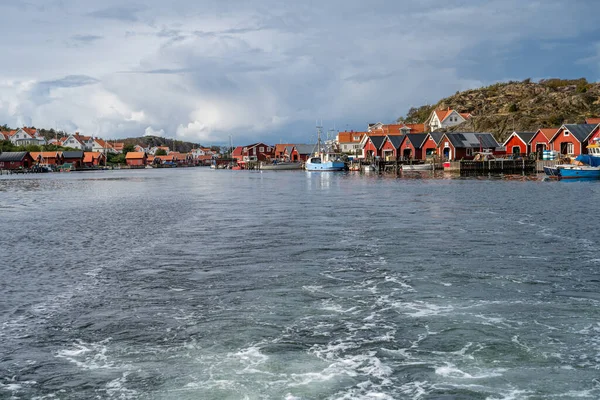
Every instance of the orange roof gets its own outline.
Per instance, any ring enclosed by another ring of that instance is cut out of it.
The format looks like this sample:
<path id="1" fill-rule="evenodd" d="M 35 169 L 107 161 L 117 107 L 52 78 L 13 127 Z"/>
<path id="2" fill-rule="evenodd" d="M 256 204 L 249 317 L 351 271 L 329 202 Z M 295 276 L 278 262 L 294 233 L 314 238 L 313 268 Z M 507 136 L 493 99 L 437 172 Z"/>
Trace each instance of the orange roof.
<path id="1" fill-rule="evenodd" d="M 128 152 L 126 155 L 126 159 L 143 159 L 145 155 L 145 153 L 143 152 Z M 159 157 L 161 156 L 156 156 Z"/>
<path id="2" fill-rule="evenodd" d="M 172 152 L 168 155 L 173 157 L 177 160 L 185 160 L 187 159 L 187 155 L 179 152 Z"/>
<path id="3" fill-rule="evenodd" d="M 276 144 L 275 147 L 275 154 L 282 153 L 284 152 L 286 147 L 289 146 L 293 146 L 293 144 Z"/>
<path id="4" fill-rule="evenodd" d="M 469 113 L 459 113 L 460 116 L 461 114 L 461 118 L 462 116 L 465 120 L 470 118 L 471 116 L 471 114 Z"/>
<path id="5" fill-rule="evenodd" d="M 101 147 L 104 148 L 108 148 L 108 149 L 112 147 L 110 144 L 102 139 L 98 138 L 97 137 L 94 141 Z"/>
<path id="6" fill-rule="evenodd" d="M 406 124 L 404 125 L 410 129 L 410 133 L 425 133 L 425 124 Z"/>
<path id="7" fill-rule="evenodd" d="M 101 157 L 102 153 L 98 152 L 84 152 L 83 162 L 86 163 L 92 162 L 93 160 L 98 159 Z"/>
<path id="8" fill-rule="evenodd" d="M 542 128 L 544 129 L 539 129 L 538 132 L 540 132 L 549 140 L 553 137 L 556 132 L 557 132 L 558 128 Z"/>
<path id="9" fill-rule="evenodd" d="M 43 158 L 54 158 L 58 157 L 58 152 L 55 152 L 49 151 L 47 152 L 30 152 L 30 154 L 34 160 L 40 157 L 40 156 Z"/>
<path id="10" fill-rule="evenodd" d="M 30 135 L 33 136 L 35 136 L 37 132 L 38 131 L 34 128 L 27 128 L 25 127 L 21 129 Z"/>
<path id="11" fill-rule="evenodd" d="M 8 137 L 14 136 L 12 135 L 16 134 L 17 130 L 9 130 L 11 131 L 7 131 L 4 133 L 8 135 Z"/>
<path id="12" fill-rule="evenodd" d="M 154 159 L 160 159 L 162 161 L 171 161 L 175 158 L 171 155 L 156 155 L 155 154 Z M 129 152 L 128 154 L 130 154 Z"/>
<path id="13" fill-rule="evenodd" d="M 585 124 L 600 124 L 600 118 L 587 118 L 585 122 L 587 123 Z"/>
<path id="14" fill-rule="evenodd" d="M 449 108 L 445 110 L 435 110 L 435 112 L 440 122 L 441 122 L 447 118 L 451 113 L 455 111 Z M 465 119 L 469 119 L 472 115 L 469 113 L 458 113 L 461 117 Z"/>
<path id="15" fill-rule="evenodd" d="M 243 147 L 241 146 L 237 146 L 232 153 L 232 157 L 239 156 L 241 156 L 243 153 Z"/>
<path id="16" fill-rule="evenodd" d="M 116 142 L 112 144 L 112 147 L 115 149 L 122 150 L 124 146 L 124 143 L 120 142 Z"/>

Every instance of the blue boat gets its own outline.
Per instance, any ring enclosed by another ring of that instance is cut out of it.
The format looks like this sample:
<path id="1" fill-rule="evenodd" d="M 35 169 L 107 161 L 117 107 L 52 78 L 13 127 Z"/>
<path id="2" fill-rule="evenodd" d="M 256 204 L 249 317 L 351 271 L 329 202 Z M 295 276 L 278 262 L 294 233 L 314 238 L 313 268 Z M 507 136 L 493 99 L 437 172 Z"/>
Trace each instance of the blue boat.
<path id="1" fill-rule="evenodd" d="M 600 179 L 600 166 L 596 166 L 569 164 L 560 164 L 562 165 L 551 166 L 553 167 L 545 166 L 544 171 L 550 178 L 561 179 L 571 179 L 575 178 L 594 179 Z"/>
<path id="2" fill-rule="evenodd" d="M 345 170 L 346 166 L 345 162 L 340 159 L 339 153 L 333 151 L 329 148 L 323 147 L 321 143 L 321 127 L 317 125 L 317 143 L 314 154 L 313 156 L 309 157 L 305 164 L 305 169 L 308 171 L 320 171 L 324 172 L 329 171 L 341 171 Z"/>

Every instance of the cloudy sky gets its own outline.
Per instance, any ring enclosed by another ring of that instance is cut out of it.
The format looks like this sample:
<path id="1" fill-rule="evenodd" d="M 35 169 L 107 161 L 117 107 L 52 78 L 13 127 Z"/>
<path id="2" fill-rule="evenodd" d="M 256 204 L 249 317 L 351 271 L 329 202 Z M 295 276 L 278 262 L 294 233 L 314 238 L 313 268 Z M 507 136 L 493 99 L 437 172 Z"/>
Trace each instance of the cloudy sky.
<path id="1" fill-rule="evenodd" d="M 208 144 L 228 143 L 230 134 L 237 145 L 258 140 L 272 143 L 314 141 L 315 119 L 322 119 L 325 128 L 364 130 L 368 122 L 391 122 L 414 106 L 432 103 L 457 91 L 510 79 L 584 76 L 595 82 L 600 74 L 600 3 L 586 0 L 492 0 L 483 2 L 479 0 L 370 0 L 275 1 L 271 0 L 146 0 L 137 2 L 125 0 L 0 0 L 0 57 L 0 122 L 13 126 L 32 125 L 112 138 L 155 134 Z"/>

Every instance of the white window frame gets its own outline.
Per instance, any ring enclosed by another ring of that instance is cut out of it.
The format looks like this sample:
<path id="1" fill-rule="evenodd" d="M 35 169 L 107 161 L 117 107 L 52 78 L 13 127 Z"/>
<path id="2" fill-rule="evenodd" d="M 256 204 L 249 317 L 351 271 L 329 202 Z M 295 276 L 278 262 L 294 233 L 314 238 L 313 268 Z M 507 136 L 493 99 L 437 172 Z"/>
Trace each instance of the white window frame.
<path id="1" fill-rule="evenodd" d="M 566 129 L 563 133 L 563 136 L 569 136 L 569 133 Z"/>
<path id="2" fill-rule="evenodd" d="M 472 156 L 473 154 L 473 149 L 471 148 L 466 148 L 466 155 L 468 156 Z"/>
<path id="3" fill-rule="evenodd" d="M 261 152 L 261 153 L 265 151 L 263 146 L 262 146 L 260 147 L 259 148 L 259 152 Z"/>

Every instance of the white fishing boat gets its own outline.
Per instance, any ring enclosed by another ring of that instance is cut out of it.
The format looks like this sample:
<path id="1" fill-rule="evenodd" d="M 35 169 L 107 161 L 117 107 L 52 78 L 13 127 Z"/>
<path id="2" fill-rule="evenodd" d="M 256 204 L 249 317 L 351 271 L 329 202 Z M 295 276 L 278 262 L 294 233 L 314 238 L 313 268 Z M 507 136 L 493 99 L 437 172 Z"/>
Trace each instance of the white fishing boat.
<path id="1" fill-rule="evenodd" d="M 317 126 L 317 142 L 314 154 L 310 157 L 308 159 L 305 164 L 305 169 L 308 171 L 342 171 L 346 168 L 345 162 L 340 159 L 340 154 L 327 147 L 322 145 L 321 140 L 321 131 L 322 127 Z"/>

